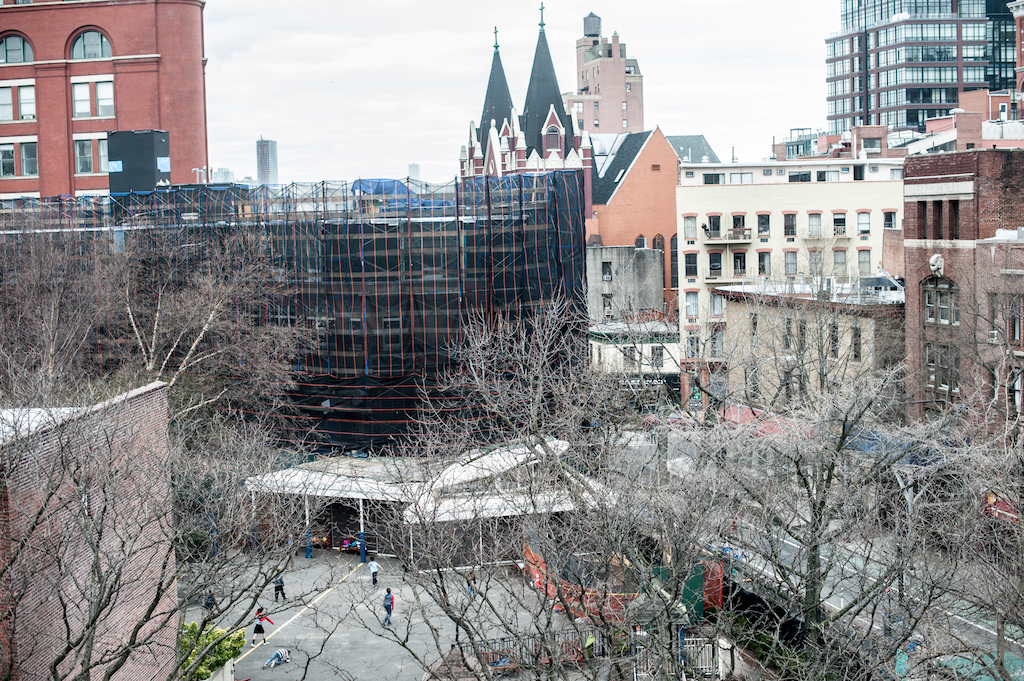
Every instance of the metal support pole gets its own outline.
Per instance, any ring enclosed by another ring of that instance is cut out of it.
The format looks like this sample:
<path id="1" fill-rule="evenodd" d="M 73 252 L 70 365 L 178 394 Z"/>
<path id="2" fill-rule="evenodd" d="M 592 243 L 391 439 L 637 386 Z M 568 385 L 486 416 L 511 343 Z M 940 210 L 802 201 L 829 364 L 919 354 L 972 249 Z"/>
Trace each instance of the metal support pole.
<path id="1" fill-rule="evenodd" d="M 363 499 L 359 498 L 359 523 L 360 529 L 359 533 L 360 549 L 360 563 L 366 563 L 366 546 L 365 537 L 364 514 L 364 508 Z"/>
<path id="2" fill-rule="evenodd" d="M 308 495 L 304 496 L 305 508 L 306 539 L 306 558 L 308 559 L 312 558 L 311 531 Z"/>

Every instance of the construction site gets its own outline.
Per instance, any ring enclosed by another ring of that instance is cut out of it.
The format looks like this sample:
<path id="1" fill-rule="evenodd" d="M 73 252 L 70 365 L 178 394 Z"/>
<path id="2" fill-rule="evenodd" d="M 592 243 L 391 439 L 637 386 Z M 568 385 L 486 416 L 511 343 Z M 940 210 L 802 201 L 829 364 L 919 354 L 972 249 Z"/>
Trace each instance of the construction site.
<path id="1" fill-rule="evenodd" d="M 558 298 L 571 302 L 585 317 L 584 190 L 581 170 L 536 173 L 439 184 L 380 179 L 251 187 L 239 185 L 181 185 L 150 191 L 97 197 L 5 200 L 0 206 L 0 248 L 11 263 L 28 243 L 59 243 L 89 269 L 113 253 L 131 261 L 153 290 L 163 290 L 201 264 L 208 277 L 222 271 L 207 264 L 225 255 L 229 237 L 244 236 L 243 242 L 260 254 L 256 296 L 239 315 L 255 315 L 261 323 L 305 330 L 305 343 L 293 363 L 293 380 L 274 385 L 254 385 L 262 379 L 253 372 L 235 377 L 251 384 L 253 394 L 275 395 L 291 407 L 282 427 L 282 439 L 317 443 L 326 450 L 374 448 L 407 431 L 417 412 L 422 390 L 429 390 L 436 376 L 450 368 L 449 349 L 459 342 L 468 316 L 501 314 L 518 318 Z M 110 347 L 131 345 L 134 326 L 110 323 L 96 325 L 87 345 L 103 356 L 95 365 L 108 373 L 119 360 Z M 261 403 L 255 399 L 247 408 L 258 411 Z M 234 268 L 248 254 L 235 254 Z M 4 296 L 18 294 L 5 286 Z"/>

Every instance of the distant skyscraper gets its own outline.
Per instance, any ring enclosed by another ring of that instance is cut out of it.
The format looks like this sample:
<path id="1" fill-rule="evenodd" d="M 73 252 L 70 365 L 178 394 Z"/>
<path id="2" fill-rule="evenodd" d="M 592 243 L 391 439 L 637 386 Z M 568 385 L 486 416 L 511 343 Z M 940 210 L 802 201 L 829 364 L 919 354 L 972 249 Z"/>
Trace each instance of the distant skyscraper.
<path id="1" fill-rule="evenodd" d="M 828 132 L 838 135 L 858 125 L 887 125 L 895 129 L 924 129 L 926 119 L 946 115 L 957 106 L 960 92 L 978 89 L 1005 89 L 1014 87 L 1015 46 L 1013 16 L 1002 0 L 841 0 L 841 33 L 827 39 Z"/>
<path id="2" fill-rule="evenodd" d="M 278 169 L 277 142 L 273 140 L 266 140 L 261 137 L 257 142 L 257 178 L 258 184 L 262 185 L 267 184 L 274 185 L 278 184 Z"/>
<path id="3" fill-rule="evenodd" d="M 215 169 L 211 172 L 211 183 L 232 183 L 236 180 L 232 169 L 222 167 Z"/>

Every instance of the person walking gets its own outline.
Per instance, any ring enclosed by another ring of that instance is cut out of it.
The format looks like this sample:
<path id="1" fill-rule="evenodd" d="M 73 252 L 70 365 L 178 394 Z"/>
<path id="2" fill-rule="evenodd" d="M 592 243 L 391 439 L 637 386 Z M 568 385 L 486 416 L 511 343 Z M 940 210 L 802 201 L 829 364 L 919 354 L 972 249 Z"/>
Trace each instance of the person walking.
<path id="1" fill-rule="evenodd" d="M 203 607 L 207 614 L 207 616 L 212 616 L 216 607 L 216 597 L 213 592 L 209 592 L 204 601 Z"/>
<path id="2" fill-rule="evenodd" d="M 475 601 L 476 596 L 475 583 L 475 575 L 472 570 L 466 575 L 467 587 L 468 593 L 471 601 Z"/>
<path id="3" fill-rule="evenodd" d="M 286 649 L 278 649 L 273 654 L 263 665 L 263 669 L 272 668 L 278 664 L 281 664 L 286 662 L 290 662 L 290 651 Z"/>
<path id="4" fill-rule="evenodd" d="M 372 586 L 377 588 L 378 582 L 378 574 L 380 570 L 380 565 L 376 561 L 374 555 L 371 559 L 368 565 L 372 580 Z"/>
<path id="5" fill-rule="evenodd" d="M 283 602 L 287 600 L 284 590 L 284 586 L 283 573 L 279 572 L 274 580 L 274 596 L 275 604 L 278 600 L 279 594 Z"/>
<path id="6" fill-rule="evenodd" d="M 257 619 L 254 630 L 251 646 L 256 647 L 256 637 L 261 634 L 262 638 L 262 642 L 266 644 L 266 635 L 263 623 L 265 621 L 273 625 L 274 623 L 269 617 L 264 614 L 264 608 L 259 607 L 254 615 Z"/>
<path id="7" fill-rule="evenodd" d="M 386 612 L 386 615 L 383 621 L 384 626 L 390 626 L 394 602 L 394 598 L 391 589 L 388 588 L 383 600 L 383 606 Z"/>

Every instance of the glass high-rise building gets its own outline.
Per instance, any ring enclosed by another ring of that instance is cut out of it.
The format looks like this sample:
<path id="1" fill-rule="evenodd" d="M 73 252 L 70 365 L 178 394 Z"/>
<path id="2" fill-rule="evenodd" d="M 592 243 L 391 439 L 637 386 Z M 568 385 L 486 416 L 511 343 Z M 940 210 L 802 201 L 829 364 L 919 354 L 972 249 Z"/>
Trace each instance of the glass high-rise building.
<path id="1" fill-rule="evenodd" d="M 1013 17 L 1003 0 L 841 0 L 841 31 L 827 40 L 828 132 L 839 135 L 856 125 L 887 125 L 895 129 L 924 129 L 926 119 L 946 115 L 957 106 L 960 91 L 979 89 L 1006 89 L 1014 87 L 1015 41 Z"/>

